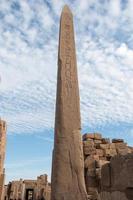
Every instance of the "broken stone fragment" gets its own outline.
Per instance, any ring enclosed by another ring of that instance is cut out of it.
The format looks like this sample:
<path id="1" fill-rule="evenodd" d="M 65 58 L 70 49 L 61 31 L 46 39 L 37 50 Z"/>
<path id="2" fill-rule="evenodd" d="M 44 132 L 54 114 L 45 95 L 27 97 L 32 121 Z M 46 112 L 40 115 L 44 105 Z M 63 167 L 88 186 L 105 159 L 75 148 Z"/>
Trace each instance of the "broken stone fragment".
<path id="1" fill-rule="evenodd" d="M 110 143 L 109 148 L 114 149 L 116 149 L 115 143 Z"/>
<path id="2" fill-rule="evenodd" d="M 110 139 L 108 138 L 103 138 L 101 139 L 102 143 L 102 144 L 106 144 L 110 143 Z"/>
<path id="3" fill-rule="evenodd" d="M 129 154 L 125 155 L 118 155 L 112 158 L 110 163 L 111 169 L 111 185 L 112 189 L 119 190 L 125 190 L 127 188 L 133 188 L 133 154 Z"/>
<path id="4" fill-rule="evenodd" d="M 88 156 L 85 160 L 85 165 L 84 163 L 85 168 L 95 169 L 96 165 L 96 161 L 95 160 L 92 156 Z"/>
<path id="5" fill-rule="evenodd" d="M 97 155 L 93 155 L 93 157 L 95 161 L 99 161 L 99 156 Z"/>
<path id="6" fill-rule="evenodd" d="M 121 155 L 125 155 L 128 154 L 128 148 L 126 143 L 115 143 L 117 154 Z"/>
<path id="7" fill-rule="evenodd" d="M 86 140 L 88 141 L 83 141 L 83 145 L 84 147 L 89 146 L 90 147 L 94 147 L 94 141 L 92 140 Z"/>
<path id="8" fill-rule="evenodd" d="M 100 144 L 100 148 L 104 150 L 105 149 L 109 149 L 110 148 L 110 144 Z"/>
<path id="9" fill-rule="evenodd" d="M 116 149 L 104 149 L 104 155 L 107 157 L 111 157 L 117 155 Z"/>
<path id="10" fill-rule="evenodd" d="M 96 177 L 96 169 L 94 168 L 88 168 L 87 172 L 87 176 L 90 177 Z"/>
<path id="11" fill-rule="evenodd" d="M 104 165 L 109 163 L 109 161 L 105 160 L 98 160 L 100 161 L 96 161 L 96 167 L 99 168 L 100 168 Z"/>
<path id="12" fill-rule="evenodd" d="M 101 169 L 100 168 L 96 168 L 96 175 L 97 179 L 101 179 Z"/>
<path id="13" fill-rule="evenodd" d="M 104 157 L 104 151 L 101 149 L 96 149 L 96 153 L 97 155 L 102 157 L 103 155 Z"/>
<path id="14" fill-rule="evenodd" d="M 87 133 L 83 135 L 83 140 L 94 139 L 95 138 L 93 133 Z"/>
<path id="15" fill-rule="evenodd" d="M 128 147 L 128 153 L 132 153 L 132 149 Z"/>
<path id="16" fill-rule="evenodd" d="M 111 179 L 110 175 L 111 177 L 110 170 L 110 165 L 111 164 L 107 163 L 106 164 L 102 166 L 101 171 L 101 184 L 103 188 L 110 187 L 111 185 Z"/>
<path id="17" fill-rule="evenodd" d="M 96 179 L 96 177 L 94 177 L 86 175 L 86 184 L 87 192 L 89 192 L 92 188 L 96 189 L 98 187 L 98 183 Z"/>
<path id="18" fill-rule="evenodd" d="M 102 135 L 99 133 L 94 133 L 94 139 L 99 140 L 103 139 L 102 138 Z"/>
<path id="19" fill-rule="evenodd" d="M 97 188 L 93 187 L 91 188 L 89 188 L 88 195 L 89 193 L 89 198 L 92 200 L 99 200 L 98 197 L 98 193 Z"/>
<path id="20" fill-rule="evenodd" d="M 96 149 L 93 147 L 89 146 L 85 146 L 83 147 L 84 155 L 95 155 L 96 153 Z"/>
<path id="21" fill-rule="evenodd" d="M 101 144 L 103 142 L 101 140 L 95 139 L 94 138 L 94 143 L 97 144 Z"/>
<path id="22" fill-rule="evenodd" d="M 118 155 L 124 155 L 128 154 L 128 148 L 123 148 L 125 149 L 118 148 L 117 151 Z"/>
<path id="23" fill-rule="evenodd" d="M 112 143 L 124 143 L 124 140 L 122 139 L 112 139 Z"/>

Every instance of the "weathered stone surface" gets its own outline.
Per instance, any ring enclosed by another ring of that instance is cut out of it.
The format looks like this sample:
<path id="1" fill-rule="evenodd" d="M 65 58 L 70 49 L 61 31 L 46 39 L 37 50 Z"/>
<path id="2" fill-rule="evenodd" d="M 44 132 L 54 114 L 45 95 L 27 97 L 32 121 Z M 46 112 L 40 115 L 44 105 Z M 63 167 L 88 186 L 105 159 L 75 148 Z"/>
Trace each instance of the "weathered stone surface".
<path id="1" fill-rule="evenodd" d="M 103 139 L 102 138 L 102 135 L 99 133 L 94 133 L 94 139 L 99 140 Z"/>
<path id="2" fill-rule="evenodd" d="M 109 148 L 114 149 L 116 149 L 116 147 L 115 143 L 110 143 Z"/>
<path id="3" fill-rule="evenodd" d="M 89 195 L 89 199 L 106 200 L 133 200 L 133 148 L 128 146 L 127 145 L 122 139 L 114 139 L 112 144 L 109 140 L 109 139 L 102 138 L 98 140 L 91 134 L 93 136 L 90 140 L 92 141 L 90 143 L 87 138 L 84 141 L 84 147 L 85 163 L 85 171 L 86 183 L 87 191 Z M 94 150 L 93 153 L 90 151 L 88 152 L 91 153 L 87 155 L 87 148 L 90 148 Z M 97 191 L 100 197 L 96 197 L 93 192 L 93 191 Z M 93 164 L 95 159 L 95 165 L 91 165 Z M 90 164 L 86 164 L 90 162 Z M 95 155 L 94 153 L 95 150 Z"/>
<path id="4" fill-rule="evenodd" d="M 84 153 L 86 155 L 94 155 L 96 153 L 96 149 L 95 148 L 90 146 L 85 146 L 87 147 L 83 147 Z"/>
<path id="5" fill-rule="evenodd" d="M 100 144 L 100 148 L 103 149 L 109 149 L 110 148 L 110 144 Z"/>
<path id="6" fill-rule="evenodd" d="M 48 178 L 46 174 L 38 176 L 36 180 L 25 180 L 19 179 L 21 180 L 9 182 L 9 184 L 5 186 L 4 199 L 11 200 L 21 200 L 32 199 L 33 196 L 33 200 L 50 200 L 51 188 L 51 186 L 49 182 L 48 183 Z M 31 193 L 29 194 L 28 195 L 28 190 L 31 189 Z M 27 195 L 27 199 L 26 197 Z"/>
<path id="7" fill-rule="evenodd" d="M 116 149 L 105 149 L 104 152 L 105 156 L 108 157 L 112 157 L 116 155 L 117 155 Z"/>
<path id="8" fill-rule="evenodd" d="M 124 192 L 116 191 L 112 192 L 108 192 L 104 191 L 106 192 L 101 192 L 99 196 L 99 200 L 131 200 L 133 199 L 128 199 L 125 194 Z"/>
<path id="9" fill-rule="evenodd" d="M 100 160 L 96 162 L 96 167 L 99 168 L 100 168 L 104 165 L 109 163 L 109 161 L 105 160 Z"/>
<path id="10" fill-rule="evenodd" d="M 97 144 L 101 144 L 103 142 L 101 140 L 95 139 L 94 138 L 94 143 Z"/>
<path id="11" fill-rule="evenodd" d="M 83 141 L 83 147 L 90 146 L 90 147 L 94 147 L 94 141 L 92 140 L 85 140 L 87 141 Z"/>
<path id="12" fill-rule="evenodd" d="M 123 143 L 125 141 L 122 139 L 112 139 L 112 143 Z"/>
<path id="13" fill-rule="evenodd" d="M 107 163 L 106 164 L 102 166 L 101 173 L 101 186 L 107 188 L 105 187 L 110 187 L 111 185 L 111 176 L 110 169 L 110 165 L 111 164 Z"/>
<path id="14" fill-rule="evenodd" d="M 85 164 L 84 162 L 85 169 L 86 168 L 93 169 L 91 168 L 95 169 L 96 163 L 95 159 L 91 156 L 89 158 L 88 156 L 85 160 Z"/>
<path id="15" fill-rule="evenodd" d="M 94 139 L 95 137 L 93 133 L 87 133 L 83 135 L 83 140 Z"/>
<path id="16" fill-rule="evenodd" d="M 124 155 L 128 154 L 128 150 L 129 151 L 126 143 L 116 143 L 115 146 L 116 146 L 116 150 L 119 155 Z"/>
<path id="17" fill-rule="evenodd" d="M 102 138 L 101 140 L 103 144 L 107 144 L 110 143 L 110 139 L 108 138 Z"/>
<path id="18" fill-rule="evenodd" d="M 87 196 L 85 186 L 83 169 L 84 169 L 83 151 L 82 146 L 81 135 L 80 131 L 81 127 L 80 117 L 79 96 L 76 60 L 75 47 L 74 36 L 73 21 L 73 17 L 71 12 L 67 5 L 65 6 L 62 12 L 60 24 L 59 48 L 58 61 L 58 70 L 57 93 L 56 107 L 55 130 L 55 138 L 53 155 L 52 178 L 52 189 L 51 200 L 86 200 Z"/>
<path id="19" fill-rule="evenodd" d="M 87 176 L 94 177 L 96 176 L 96 169 L 94 168 L 88 168 L 87 172 Z"/>
<path id="20" fill-rule="evenodd" d="M 104 155 L 104 151 L 101 149 L 96 149 L 96 153 L 97 155 L 102 157 Z"/>
<path id="21" fill-rule="evenodd" d="M 95 151 L 94 145 L 94 141 L 92 140 L 85 140 L 87 141 L 83 141 L 83 150 L 85 155 L 94 155 L 96 150 Z"/>
<path id="22" fill-rule="evenodd" d="M 96 175 L 97 179 L 101 179 L 101 169 L 100 168 L 96 168 Z"/>
<path id="23" fill-rule="evenodd" d="M 133 154 L 128 154 L 124 156 L 116 156 L 112 158 L 110 163 L 111 169 L 111 187 L 117 189 L 117 190 L 124 189 L 128 188 L 133 187 Z"/>

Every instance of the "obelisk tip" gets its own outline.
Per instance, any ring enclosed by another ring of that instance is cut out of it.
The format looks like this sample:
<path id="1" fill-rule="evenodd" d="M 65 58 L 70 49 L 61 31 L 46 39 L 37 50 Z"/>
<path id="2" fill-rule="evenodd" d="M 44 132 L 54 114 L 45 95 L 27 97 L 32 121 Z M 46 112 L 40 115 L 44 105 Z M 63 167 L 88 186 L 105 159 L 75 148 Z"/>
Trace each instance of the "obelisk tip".
<path id="1" fill-rule="evenodd" d="M 68 5 L 65 5 L 62 10 L 62 13 L 71 13 L 71 11 Z"/>

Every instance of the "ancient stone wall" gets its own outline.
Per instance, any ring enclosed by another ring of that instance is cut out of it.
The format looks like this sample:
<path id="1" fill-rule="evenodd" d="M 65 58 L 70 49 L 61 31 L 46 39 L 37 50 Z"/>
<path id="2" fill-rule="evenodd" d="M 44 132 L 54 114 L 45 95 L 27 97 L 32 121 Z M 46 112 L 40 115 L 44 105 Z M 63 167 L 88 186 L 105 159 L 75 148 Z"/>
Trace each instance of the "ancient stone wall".
<path id="1" fill-rule="evenodd" d="M 114 139 L 111 141 L 107 138 L 102 138 L 102 135 L 98 133 L 94 133 L 92 134 L 85 134 L 83 137 L 83 145 L 85 165 L 85 176 L 86 186 L 88 194 L 88 198 L 91 200 L 119 200 L 117 199 L 126 200 L 130 200 L 129 196 L 133 196 L 133 189 L 132 191 L 133 183 L 133 148 L 128 146 L 127 145 L 122 139 Z M 127 169 L 130 168 L 129 170 Z"/>
<path id="2" fill-rule="evenodd" d="M 122 139 L 115 139 L 111 140 L 107 138 L 103 138 L 101 134 L 97 133 L 91 134 L 85 134 L 83 137 L 84 164 L 85 170 L 85 177 L 86 185 L 88 196 L 88 200 L 133 200 L 133 148 L 128 146 Z M 37 180 L 25 180 L 15 181 L 11 182 L 8 186 L 5 186 L 5 194 L 6 200 L 10 199 L 14 200 L 17 199 L 21 200 L 25 200 L 25 193 L 26 189 L 30 188 L 34 189 L 34 200 L 39 200 L 41 199 L 50 200 L 51 186 L 48 182 L 47 175 L 42 175 L 37 177 Z"/>
<path id="3" fill-rule="evenodd" d="M 9 183 L 9 184 L 5 186 L 4 199 L 7 200 L 24 200 L 28 199 L 27 192 L 29 189 L 32 192 L 30 198 L 34 200 L 50 200 L 51 186 L 48 182 L 47 175 L 45 174 L 38 177 L 37 176 L 37 180 L 24 180 L 20 179 L 19 181 L 13 181 Z"/>

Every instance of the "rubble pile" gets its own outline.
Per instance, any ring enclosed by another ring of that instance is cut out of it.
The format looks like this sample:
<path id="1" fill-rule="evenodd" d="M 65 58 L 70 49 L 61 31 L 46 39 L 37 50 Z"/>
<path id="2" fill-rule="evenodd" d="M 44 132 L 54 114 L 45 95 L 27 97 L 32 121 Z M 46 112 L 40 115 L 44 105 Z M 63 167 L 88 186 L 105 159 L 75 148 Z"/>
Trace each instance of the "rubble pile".
<path id="1" fill-rule="evenodd" d="M 107 164 L 110 163 L 112 157 L 119 155 L 121 155 L 123 156 L 133 152 L 133 148 L 128 146 L 127 147 L 127 143 L 125 143 L 123 139 L 112 139 L 112 141 L 108 138 L 103 138 L 101 134 L 97 133 L 88 133 L 83 135 L 83 146 L 84 156 L 85 176 L 86 186 L 89 200 L 97 200 L 98 198 L 99 193 L 101 190 L 102 185 L 101 182 L 101 175 L 102 167 Z M 108 178 L 107 176 L 106 179 Z"/>

